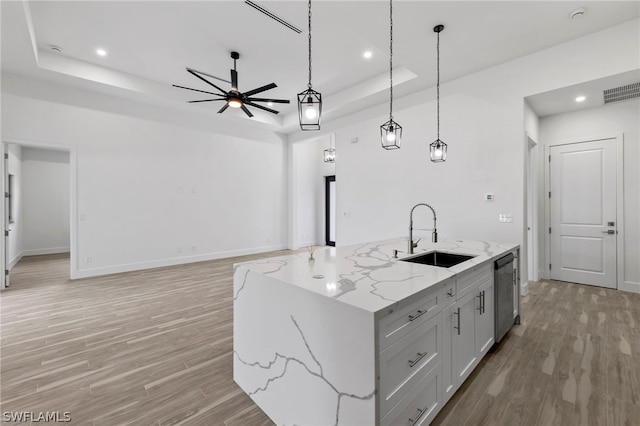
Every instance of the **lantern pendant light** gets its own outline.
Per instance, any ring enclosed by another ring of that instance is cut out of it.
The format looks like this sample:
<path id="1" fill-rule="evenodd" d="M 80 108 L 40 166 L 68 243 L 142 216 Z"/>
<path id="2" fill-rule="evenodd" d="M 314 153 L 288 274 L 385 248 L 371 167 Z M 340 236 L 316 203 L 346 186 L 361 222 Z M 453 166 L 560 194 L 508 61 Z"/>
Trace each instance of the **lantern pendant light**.
<path id="1" fill-rule="evenodd" d="M 333 147 L 334 136 L 333 133 L 330 137 L 330 146 L 329 148 L 324 150 L 324 162 L 327 163 L 335 163 L 335 150 Z"/>
<path id="2" fill-rule="evenodd" d="M 320 93 L 312 89 L 312 79 L 311 30 L 311 0 L 308 0 L 308 73 L 309 77 L 308 82 L 308 89 L 302 92 L 297 95 L 298 101 L 299 120 L 300 126 L 302 131 L 320 130 L 320 125 L 322 109 L 322 98 Z"/>
<path id="3" fill-rule="evenodd" d="M 399 149 L 401 145 L 402 133 L 402 127 L 393 120 L 393 11 L 392 4 L 393 0 L 390 0 L 390 62 L 389 66 L 390 76 L 390 112 L 389 121 L 380 126 L 381 138 L 381 143 L 383 148 L 388 150 Z"/>
<path id="4" fill-rule="evenodd" d="M 444 25 L 436 25 L 433 30 L 437 33 L 437 139 L 430 144 L 430 158 L 432 162 L 442 162 L 446 161 L 447 151 L 447 144 L 440 140 L 440 68 L 440 44 L 439 40 L 440 32 L 444 30 Z"/>

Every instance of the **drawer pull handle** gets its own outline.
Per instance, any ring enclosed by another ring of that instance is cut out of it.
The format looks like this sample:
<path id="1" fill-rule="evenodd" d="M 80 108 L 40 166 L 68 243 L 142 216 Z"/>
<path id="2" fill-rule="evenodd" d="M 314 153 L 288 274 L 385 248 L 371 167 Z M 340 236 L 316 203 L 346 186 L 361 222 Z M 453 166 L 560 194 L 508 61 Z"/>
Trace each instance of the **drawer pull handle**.
<path id="1" fill-rule="evenodd" d="M 418 310 L 416 315 L 408 315 L 409 321 L 413 321 L 423 315 L 428 311 L 426 310 Z"/>
<path id="2" fill-rule="evenodd" d="M 485 314 L 485 290 L 483 290 L 482 293 L 482 299 L 481 297 L 482 303 L 482 309 L 481 313 L 484 314 Z"/>
<path id="3" fill-rule="evenodd" d="M 409 421 L 409 425 L 412 426 L 417 423 L 420 419 L 427 411 L 428 407 L 426 407 L 422 409 L 417 409 L 418 413 L 419 413 L 415 420 L 410 418 Z"/>
<path id="4" fill-rule="evenodd" d="M 414 360 L 408 360 L 409 366 L 411 368 L 414 366 L 427 355 L 428 352 L 423 352 L 425 353 L 417 353 L 417 358 Z"/>
<path id="5" fill-rule="evenodd" d="M 460 327 L 460 308 L 458 307 L 456 311 L 453 312 L 453 314 L 457 316 L 457 326 L 458 327 L 454 326 L 454 329 L 457 329 L 457 334 L 459 335 L 461 334 Z"/>
<path id="6" fill-rule="evenodd" d="M 452 297 L 453 297 L 457 294 L 452 290 L 451 290 L 447 292 L 447 296 Z"/>

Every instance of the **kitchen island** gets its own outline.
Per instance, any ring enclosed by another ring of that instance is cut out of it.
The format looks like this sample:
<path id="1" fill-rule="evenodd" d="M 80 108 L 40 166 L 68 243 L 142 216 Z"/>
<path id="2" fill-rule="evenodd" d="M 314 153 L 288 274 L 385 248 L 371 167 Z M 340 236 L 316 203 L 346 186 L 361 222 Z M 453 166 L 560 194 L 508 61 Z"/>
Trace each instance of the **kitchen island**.
<path id="1" fill-rule="evenodd" d="M 236 264 L 234 268 L 234 380 L 277 425 L 355 425 L 428 424 L 494 344 L 493 261 L 508 253 L 518 254 L 518 244 L 457 240 L 447 240 L 436 243 L 420 242 L 414 254 L 438 251 L 475 256 L 450 268 L 439 267 L 403 261 L 408 256 L 406 238 L 344 247 L 316 249 L 313 261 L 306 252 Z M 513 319 L 520 313 L 516 302 Z"/>

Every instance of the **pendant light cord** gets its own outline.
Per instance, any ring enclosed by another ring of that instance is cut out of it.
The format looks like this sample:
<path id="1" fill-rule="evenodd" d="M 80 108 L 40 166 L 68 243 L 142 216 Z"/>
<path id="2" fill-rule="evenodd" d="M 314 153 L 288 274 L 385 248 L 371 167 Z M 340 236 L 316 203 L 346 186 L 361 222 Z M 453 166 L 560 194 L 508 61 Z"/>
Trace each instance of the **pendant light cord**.
<path id="1" fill-rule="evenodd" d="M 390 62 L 389 60 L 390 66 L 390 122 L 393 118 L 393 8 L 392 6 L 393 0 L 390 0 Z"/>
<path id="2" fill-rule="evenodd" d="M 308 88 L 311 89 L 312 87 L 312 56 L 311 49 L 312 51 L 311 38 L 312 38 L 311 33 L 311 20 L 312 16 L 311 5 L 311 0 L 309 0 L 308 5 L 308 65 L 309 63 L 308 71 L 309 75 Z"/>
<path id="3" fill-rule="evenodd" d="M 440 128 L 440 120 L 439 116 L 440 108 L 440 45 L 439 36 L 440 32 L 437 32 L 437 140 L 440 140 L 439 134 Z"/>

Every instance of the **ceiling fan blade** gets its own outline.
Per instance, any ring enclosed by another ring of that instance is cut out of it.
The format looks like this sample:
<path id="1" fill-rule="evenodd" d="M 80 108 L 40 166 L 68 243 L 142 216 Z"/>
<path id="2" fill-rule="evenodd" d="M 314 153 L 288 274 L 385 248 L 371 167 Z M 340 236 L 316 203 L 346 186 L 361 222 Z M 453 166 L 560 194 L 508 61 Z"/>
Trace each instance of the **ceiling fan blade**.
<path id="1" fill-rule="evenodd" d="M 277 99 L 257 98 L 248 98 L 247 100 L 254 102 L 267 102 L 280 103 L 284 103 L 289 104 L 290 102 L 290 100 Z"/>
<path id="2" fill-rule="evenodd" d="M 198 92 L 205 93 L 218 96 L 226 96 L 226 94 L 220 94 L 207 91 L 200 90 L 178 85 L 173 85 L 173 87 L 175 87 L 183 89 L 190 90 Z"/>
<path id="3" fill-rule="evenodd" d="M 212 86 L 221 92 L 225 94 L 228 93 L 213 83 L 206 79 L 200 75 L 199 75 L 197 71 L 193 70 L 194 69 L 187 68 L 187 71 L 196 77 L 208 84 Z"/>
<path id="4" fill-rule="evenodd" d="M 200 100 L 186 101 L 189 103 L 199 103 L 203 102 L 220 101 L 226 101 L 226 99 L 224 98 L 220 98 L 218 99 L 208 99 Z"/>
<path id="5" fill-rule="evenodd" d="M 264 110 L 270 112 L 274 114 L 279 114 L 279 111 L 277 111 L 273 109 L 262 106 L 263 105 L 256 104 L 248 100 L 245 103 L 248 105 Z"/>
<path id="6" fill-rule="evenodd" d="M 241 108 L 249 117 L 253 117 L 253 114 L 247 109 L 245 105 L 242 105 Z"/>
<path id="7" fill-rule="evenodd" d="M 232 89 L 238 90 L 238 75 L 237 71 L 232 69 L 231 72 L 231 83 Z"/>
<path id="8" fill-rule="evenodd" d="M 224 105 L 218 112 L 218 113 L 222 113 L 229 107 L 228 103 Z"/>
<path id="9" fill-rule="evenodd" d="M 271 83 L 266 85 L 249 91 L 244 93 L 245 96 L 248 97 L 254 94 L 256 94 L 277 87 L 276 83 Z"/>

